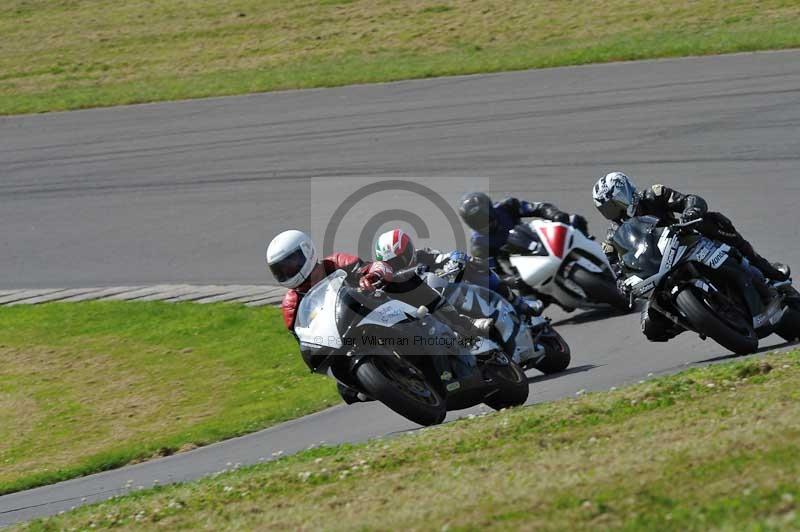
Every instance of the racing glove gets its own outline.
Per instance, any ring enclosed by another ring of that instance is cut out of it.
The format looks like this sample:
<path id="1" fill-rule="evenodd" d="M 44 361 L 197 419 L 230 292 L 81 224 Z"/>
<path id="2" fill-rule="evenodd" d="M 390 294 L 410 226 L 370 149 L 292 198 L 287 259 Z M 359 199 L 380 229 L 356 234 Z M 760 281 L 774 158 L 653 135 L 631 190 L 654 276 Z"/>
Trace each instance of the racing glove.
<path id="1" fill-rule="evenodd" d="M 571 223 L 570 222 L 570 217 L 567 213 L 560 212 L 559 213 L 553 216 L 552 221 L 555 222 L 567 224 Z"/>
<path id="2" fill-rule="evenodd" d="M 367 265 L 362 270 L 362 275 L 359 281 L 359 285 L 361 289 L 370 292 L 380 288 L 393 279 L 393 270 L 389 265 L 382 261 L 378 261 Z"/>
<path id="3" fill-rule="evenodd" d="M 590 237 L 588 229 L 588 223 L 586 219 L 582 216 L 577 214 L 570 215 L 570 225 L 571 225 L 583 233 L 586 237 Z"/>
<path id="4" fill-rule="evenodd" d="M 681 222 L 684 223 L 690 222 L 701 218 L 705 215 L 704 211 L 696 207 L 689 207 L 682 213 L 681 218 Z"/>

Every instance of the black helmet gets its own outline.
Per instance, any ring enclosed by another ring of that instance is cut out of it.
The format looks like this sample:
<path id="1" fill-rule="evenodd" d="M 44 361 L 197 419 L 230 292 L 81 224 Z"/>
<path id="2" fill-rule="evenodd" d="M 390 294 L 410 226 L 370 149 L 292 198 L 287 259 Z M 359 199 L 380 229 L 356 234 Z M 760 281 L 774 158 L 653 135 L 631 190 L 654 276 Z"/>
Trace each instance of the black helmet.
<path id="1" fill-rule="evenodd" d="M 484 193 L 478 192 L 464 194 L 461 199 L 459 205 L 459 213 L 463 221 L 472 229 L 478 232 L 483 233 L 488 232 L 492 220 L 493 204 L 489 196 Z"/>

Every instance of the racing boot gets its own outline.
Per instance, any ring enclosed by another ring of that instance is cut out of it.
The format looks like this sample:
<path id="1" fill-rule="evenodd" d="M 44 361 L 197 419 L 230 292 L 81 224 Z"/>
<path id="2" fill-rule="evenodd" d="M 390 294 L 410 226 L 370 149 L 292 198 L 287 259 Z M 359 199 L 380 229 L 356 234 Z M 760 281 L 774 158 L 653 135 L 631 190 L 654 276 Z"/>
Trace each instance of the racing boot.
<path id="1" fill-rule="evenodd" d="M 776 290 L 769 285 L 767 279 L 761 270 L 753 265 L 748 259 L 744 258 L 743 260 L 743 264 L 748 272 L 752 285 L 758 293 L 765 307 L 770 304 L 770 303 L 777 294 Z"/>
<path id="2" fill-rule="evenodd" d="M 778 262 L 772 263 L 754 251 L 753 247 L 745 243 L 739 249 L 751 264 L 760 270 L 767 279 L 780 282 L 789 280 L 789 267 Z"/>
<path id="3" fill-rule="evenodd" d="M 790 276 L 790 270 L 788 266 L 780 263 L 771 263 L 763 257 L 754 253 L 752 257 L 747 257 L 751 264 L 757 268 L 770 280 L 778 282 L 789 280 Z"/>
<path id="4" fill-rule="evenodd" d="M 490 318 L 483 318 L 473 319 L 461 314 L 451 304 L 444 304 L 435 310 L 435 315 L 443 322 L 455 331 L 466 336 L 477 336 L 488 337 L 494 329 L 495 320 Z"/>
<path id="5" fill-rule="evenodd" d="M 544 309 L 544 305 L 542 301 L 530 298 L 524 298 L 520 296 L 515 296 L 514 299 L 510 302 L 519 316 L 524 319 L 541 315 Z"/>
<path id="6" fill-rule="evenodd" d="M 776 270 L 782 274 L 786 278 L 783 280 L 787 280 L 791 278 L 791 269 L 788 265 L 777 262 L 772 263 L 772 265 Z"/>

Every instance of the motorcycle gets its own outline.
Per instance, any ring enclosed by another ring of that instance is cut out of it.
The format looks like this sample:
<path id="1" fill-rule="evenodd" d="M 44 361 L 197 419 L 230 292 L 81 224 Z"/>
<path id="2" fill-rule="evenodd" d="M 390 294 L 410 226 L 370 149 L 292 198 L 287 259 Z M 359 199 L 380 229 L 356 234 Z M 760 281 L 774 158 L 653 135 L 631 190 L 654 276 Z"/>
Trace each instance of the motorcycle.
<path id="1" fill-rule="evenodd" d="M 397 413 L 420 425 L 433 425 L 443 422 L 447 411 L 463 409 L 483 402 L 495 410 L 523 404 L 528 399 L 529 387 L 524 371 L 493 341 L 482 338 L 472 339 L 460 337 L 424 307 L 416 308 L 401 301 L 390 298 L 381 290 L 369 293 L 349 285 L 345 271 L 337 270 L 309 291 L 299 304 L 294 331 L 300 343 L 302 357 L 312 371 L 331 376 L 343 387 L 367 398 L 379 401 Z"/>
<path id="2" fill-rule="evenodd" d="M 747 260 L 729 246 L 706 238 L 692 228 L 699 220 L 658 228 L 658 219 L 651 216 L 630 218 L 618 228 L 612 241 L 621 258 L 621 265 L 626 278 L 624 284 L 632 299 L 649 299 L 651 308 L 661 313 L 674 323 L 679 331 L 689 330 L 699 333 L 702 339 L 709 337 L 736 354 L 748 354 L 757 350 L 760 339 L 775 332 L 790 342 L 800 337 L 800 296 L 789 281 L 759 285 Z"/>
<path id="3" fill-rule="evenodd" d="M 566 342 L 551 325 L 549 319 L 540 316 L 532 317 L 528 320 L 522 319 L 511 304 L 497 293 L 479 285 L 463 281 L 463 265 L 454 265 L 436 272 L 425 272 L 421 274 L 426 283 L 438 292 L 461 313 L 472 318 L 493 318 L 499 336 L 498 340 L 509 356 L 525 370 L 534 368 L 546 374 L 558 373 L 567 369 L 571 360 L 570 348 Z"/>
<path id="4" fill-rule="evenodd" d="M 518 225 L 509 233 L 508 242 L 505 247 L 511 269 L 517 274 L 521 293 L 529 293 L 547 303 L 556 303 L 565 310 L 605 308 L 609 306 L 622 311 L 629 311 L 628 301 L 618 288 L 615 275 L 600 245 L 571 225 L 543 220 L 533 220 Z"/>

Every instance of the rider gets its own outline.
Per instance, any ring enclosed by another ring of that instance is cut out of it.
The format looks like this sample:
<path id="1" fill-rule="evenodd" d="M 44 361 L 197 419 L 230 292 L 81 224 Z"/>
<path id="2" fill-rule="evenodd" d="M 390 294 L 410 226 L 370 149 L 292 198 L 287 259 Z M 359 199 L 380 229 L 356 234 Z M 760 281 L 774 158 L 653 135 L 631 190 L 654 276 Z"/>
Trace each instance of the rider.
<path id="1" fill-rule="evenodd" d="M 374 290 L 382 285 L 393 286 L 391 292 L 395 298 L 416 306 L 425 305 L 454 330 L 464 335 L 486 336 L 492 329 L 494 322 L 490 319 L 481 319 L 473 320 L 458 313 L 451 305 L 444 303 L 436 292 L 426 285 L 416 290 L 409 286 L 403 291 L 402 279 L 394 279 L 394 273 L 390 263 L 381 261 L 367 263 L 355 256 L 343 253 L 336 253 L 324 258 L 318 262 L 314 244 L 308 235 L 298 230 L 288 230 L 277 235 L 269 244 L 266 254 L 266 262 L 275 279 L 283 286 L 289 288 L 281 304 L 285 325 L 289 330 L 293 331 L 297 309 L 304 295 L 315 285 L 329 275 L 339 269 L 346 271 L 351 284 L 358 283 L 361 288 L 368 291 Z"/>
<path id="2" fill-rule="evenodd" d="M 661 226 L 671 225 L 679 221 L 684 222 L 700 220 L 695 227 L 701 234 L 737 249 L 760 273 L 775 281 L 788 280 L 790 273 L 788 266 L 777 263 L 773 264 L 755 252 L 751 244 L 741 236 L 728 218 L 717 212 L 709 212 L 707 202 L 700 196 L 682 193 L 659 184 L 640 192 L 635 187 L 630 178 L 621 172 L 611 172 L 598 180 L 593 189 L 594 203 L 603 216 L 612 222 L 602 246 L 611 264 L 617 266 L 619 258 L 611 242 L 619 225 L 631 217 L 648 215 L 657 217 Z M 648 304 L 641 313 L 642 330 L 650 341 L 667 341 L 679 333 L 680 329 L 664 316 L 650 309 Z"/>
<path id="3" fill-rule="evenodd" d="M 388 262 L 393 268 L 395 280 L 419 278 L 418 273 L 430 272 L 452 268 L 463 273 L 463 280 L 486 287 L 498 293 L 510 303 L 521 317 L 540 315 L 544 306 L 539 300 L 526 299 L 516 295 L 508 284 L 501 280 L 496 273 L 487 267 L 485 261 L 477 260 L 460 251 L 445 253 L 430 248 L 416 249 L 410 236 L 398 228 L 381 234 L 377 240 L 375 250 L 376 259 Z"/>
<path id="4" fill-rule="evenodd" d="M 675 190 L 659 184 L 641 192 L 637 191 L 630 178 L 621 172 L 612 172 L 599 179 L 593 189 L 594 203 L 603 216 L 613 223 L 602 246 L 607 255 L 612 255 L 614 248 L 609 244 L 619 224 L 632 217 L 650 215 L 659 219 L 662 226 L 674 224 L 679 220 L 684 223 L 695 220 L 701 220 L 696 227 L 699 232 L 711 239 L 717 240 L 738 250 L 755 267 L 768 278 L 777 281 L 784 281 L 789 279 L 790 272 L 788 267 L 779 263 L 771 263 L 756 252 L 751 244 L 741 236 L 728 218 L 717 212 L 709 212 L 707 202 L 699 196 L 690 194 L 683 194 Z"/>
<path id="5" fill-rule="evenodd" d="M 463 195 L 459 205 L 459 213 L 465 224 L 473 230 L 471 238 L 471 255 L 489 261 L 490 267 L 495 267 L 497 258 L 503 245 L 507 242 L 509 231 L 519 224 L 524 217 L 536 217 L 572 225 L 588 236 L 588 225 L 586 219 L 579 215 L 569 215 L 551 204 L 540 202 L 529 202 L 515 198 L 509 198 L 494 204 L 486 193 L 474 192 Z"/>
<path id="6" fill-rule="evenodd" d="M 297 230 L 287 230 L 276 236 L 267 247 L 266 260 L 269 269 L 278 283 L 289 288 L 281 304 L 285 326 L 293 333 L 296 315 L 300 302 L 307 292 L 326 277 L 337 270 L 344 270 L 347 274 L 347 281 L 352 284 L 358 284 L 363 289 L 370 291 L 385 283 L 392 281 L 394 273 L 388 263 L 379 261 L 366 263 L 356 256 L 344 253 L 335 253 L 318 261 L 315 247 L 311 238 L 306 234 Z M 488 319 L 473 320 L 458 313 L 452 305 L 442 303 L 438 294 L 431 288 L 426 286 L 427 294 L 424 288 L 413 292 L 422 298 L 444 323 L 463 335 L 487 336 L 494 325 L 494 320 Z M 365 396 L 337 381 L 337 388 L 340 395 L 347 404 L 370 400 Z M 408 294 L 400 293 L 394 297 L 407 301 Z"/>

